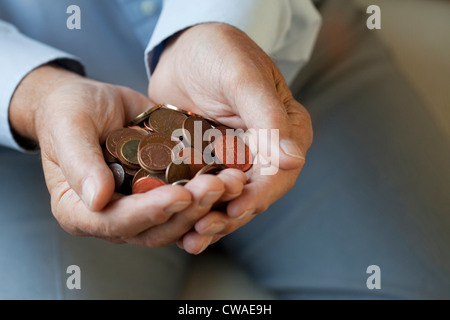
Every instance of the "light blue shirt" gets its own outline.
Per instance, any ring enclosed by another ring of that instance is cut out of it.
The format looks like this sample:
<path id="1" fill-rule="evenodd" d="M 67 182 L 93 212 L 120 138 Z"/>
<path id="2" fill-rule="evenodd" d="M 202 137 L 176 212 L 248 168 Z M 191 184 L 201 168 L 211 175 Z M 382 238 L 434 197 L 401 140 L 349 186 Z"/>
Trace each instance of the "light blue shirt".
<path id="1" fill-rule="evenodd" d="M 314 45 L 321 21 L 319 14 L 310 0 L 93 0 L 0 0 L 0 145 L 20 149 L 12 136 L 8 119 L 9 104 L 16 88 L 24 77 L 34 69 L 46 63 L 57 60 L 62 61 L 65 67 L 78 73 L 84 69 L 88 77 L 106 82 L 127 86 L 145 94 L 151 74 L 150 66 L 158 59 L 158 55 L 164 40 L 179 31 L 196 24 L 208 22 L 222 22 L 235 26 L 248 34 L 275 62 L 289 83 L 308 60 Z M 66 11 L 70 5 L 77 5 L 81 11 L 81 29 L 68 29 L 66 21 L 72 15 Z"/>

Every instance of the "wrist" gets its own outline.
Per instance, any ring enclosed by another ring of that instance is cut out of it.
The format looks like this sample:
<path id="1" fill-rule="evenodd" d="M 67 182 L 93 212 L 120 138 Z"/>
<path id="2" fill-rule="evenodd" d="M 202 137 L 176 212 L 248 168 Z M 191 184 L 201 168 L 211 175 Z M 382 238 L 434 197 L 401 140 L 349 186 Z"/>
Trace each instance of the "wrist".
<path id="1" fill-rule="evenodd" d="M 11 100 L 9 110 L 9 119 L 12 132 L 18 143 L 24 147 L 29 148 L 37 147 L 38 141 L 38 133 L 37 131 L 39 118 L 38 113 L 40 109 L 45 108 L 45 102 L 48 96 L 56 89 L 58 85 L 69 79 L 80 76 L 67 70 L 51 64 L 47 64 L 37 68 L 24 77 L 16 89 Z"/>

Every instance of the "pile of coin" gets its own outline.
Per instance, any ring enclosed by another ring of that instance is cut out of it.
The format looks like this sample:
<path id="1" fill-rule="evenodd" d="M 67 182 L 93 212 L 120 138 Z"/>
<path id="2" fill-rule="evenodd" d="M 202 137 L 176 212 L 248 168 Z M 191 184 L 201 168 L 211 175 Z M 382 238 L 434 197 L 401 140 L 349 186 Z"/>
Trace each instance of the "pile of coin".
<path id="1" fill-rule="evenodd" d="M 201 174 L 216 174 L 226 168 L 234 168 L 247 172 L 252 166 L 252 155 L 248 147 L 232 128 L 223 125 L 213 120 L 167 105 L 156 105 L 135 118 L 128 127 L 113 131 L 108 135 L 103 150 L 105 159 L 114 175 L 116 192 L 127 194 L 142 193 L 167 184 L 178 184 L 182 185 Z"/>

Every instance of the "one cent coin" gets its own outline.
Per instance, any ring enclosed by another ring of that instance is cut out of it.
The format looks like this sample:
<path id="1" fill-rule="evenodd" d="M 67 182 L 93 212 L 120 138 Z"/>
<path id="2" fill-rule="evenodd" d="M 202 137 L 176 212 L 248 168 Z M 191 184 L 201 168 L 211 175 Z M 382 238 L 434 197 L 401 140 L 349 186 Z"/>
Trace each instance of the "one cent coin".
<path id="1" fill-rule="evenodd" d="M 165 144 L 159 143 L 152 143 L 147 145 L 142 149 L 138 153 L 138 160 L 142 168 L 148 171 L 161 171 L 166 169 L 172 161 L 172 157 L 171 148 Z"/>
<path id="2" fill-rule="evenodd" d="M 220 138 L 221 137 L 227 135 L 227 129 L 229 135 L 232 135 L 234 131 L 234 129 L 223 125 L 219 125 L 215 127 L 214 128 L 214 129 L 209 131 L 208 137 L 208 141 L 210 142 L 214 142 L 216 137 Z"/>
<path id="3" fill-rule="evenodd" d="M 137 171 L 135 175 L 133 177 L 132 181 L 132 185 L 134 185 L 136 181 L 144 177 L 147 177 L 148 176 L 148 172 L 144 169 L 141 168 L 141 169 Z"/>
<path id="4" fill-rule="evenodd" d="M 185 110 L 175 106 L 166 104 L 164 107 L 169 109 L 177 111 L 184 114 L 188 116 L 195 116 L 201 118 L 205 118 L 198 114 L 194 113 L 190 111 Z"/>
<path id="5" fill-rule="evenodd" d="M 187 164 L 190 168 L 192 175 L 194 175 L 201 169 L 205 166 L 205 161 L 204 163 L 203 155 L 201 151 L 197 149 L 188 147 L 181 150 L 178 155 L 177 162 L 177 164 L 180 160 L 182 163 Z"/>
<path id="6" fill-rule="evenodd" d="M 198 117 L 194 116 L 190 116 L 184 121 L 182 126 L 183 130 L 183 134 L 184 142 L 195 148 L 196 148 L 203 152 L 203 151 L 208 145 L 210 141 L 204 141 L 203 139 L 205 132 L 213 128 L 210 123 L 203 118 Z"/>
<path id="7" fill-rule="evenodd" d="M 241 170 L 245 172 L 251 168 L 252 164 L 252 156 L 248 146 L 239 137 L 230 135 L 226 135 L 219 139 L 215 143 L 215 149 L 216 163 L 220 164 L 226 168 L 233 168 Z"/>
<path id="8" fill-rule="evenodd" d="M 163 144 L 167 146 L 171 149 L 172 149 L 179 143 L 181 142 L 177 141 L 172 141 L 172 137 L 164 134 L 156 133 L 150 133 L 147 135 L 142 139 L 140 144 L 138 150 L 139 151 L 146 147 L 149 144 L 158 143 Z"/>
<path id="9" fill-rule="evenodd" d="M 165 172 L 161 173 L 151 173 L 147 171 L 144 169 L 140 169 L 134 176 L 132 181 L 132 185 L 133 185 L 140 179 L 146 177 L 152 177 L 157 178 L 165 182 Z"/>
<path id="10" fill-rule="evenodd" d="M 172 110 L 165 108 L 161 108 L 151 113 L 148 119 L 148 126 L 157 132 L 166 135 L 171 136 L 176 129 L 181 129 L 184 121 L 187 117 L 185 114 Z"/>
<path id="11" fill-rule="evenodd" d="M 135 182 L 135 183 L 132 187 L 132 194 L 144 193 L 154 189 L 158 187 L 163 186 L 165 185 L 164 181 L 161 180 L 157 178 L 151 177 L 143 177 Z"/>
<path id="12" fill-rule="evenodd" d="M 167 167 L 166 172 L 165 179 L 168 184 L 171 184 L 177 181 L 182 180 L 190 180 L 193 176 L 189 165 L 182 163 L 178 164 L 172 163 Z"/>
<path id="13" fill-rule="evenodd" d="M 125 172 L 128 176 L 133 177 L 137 174 L 136 173 L 141 169 L 137 168 L 131 169 L 125 166 L 123 166 Z"/>

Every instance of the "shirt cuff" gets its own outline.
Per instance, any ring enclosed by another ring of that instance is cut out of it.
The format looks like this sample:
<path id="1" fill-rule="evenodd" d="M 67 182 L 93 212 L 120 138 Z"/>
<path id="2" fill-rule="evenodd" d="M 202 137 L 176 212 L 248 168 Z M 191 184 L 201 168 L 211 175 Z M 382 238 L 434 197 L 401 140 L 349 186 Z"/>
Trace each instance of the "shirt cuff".
<path id="1" fill-rule="evenodd" d="M 188 1 L 172 0 L 165 0 L 160 17 L 145 52 L 145 61 L 149 78 L 153 72 L 163 48 L 165 40 L 180 31 L 200 23 L 215 22 L 225 23 L 233 26 L 244 32 L 264 50 L 275 62 L 287 80 L 291 80 L 298 72 L 301 67 L 308 61 L 316 40 L 321 23 L 321 17 L 311 0 L 280 0 L 272 1 L 250 0 L 192 0 Z"/>
<path id="2" fill-rule="evenodd" d="M 17 87 L 26 75 L 38 67 L 51 62 L 55 63 L 71 71 L 84 75 L 84 70 L 82 65 L 77 58 L 69 54 L 36 41 L 25 36 L 19 32 L 13 25 L 0 21 L 0 44 L 3 49 L 0 53 L 0 68 L 1 72 L 0 77 L 0 145 L 8 147 L 25 152 L 31 150 L 27 150 L 16 141 L 11 130 L 9 119 L 9 106 L 13 95 Z"/>

